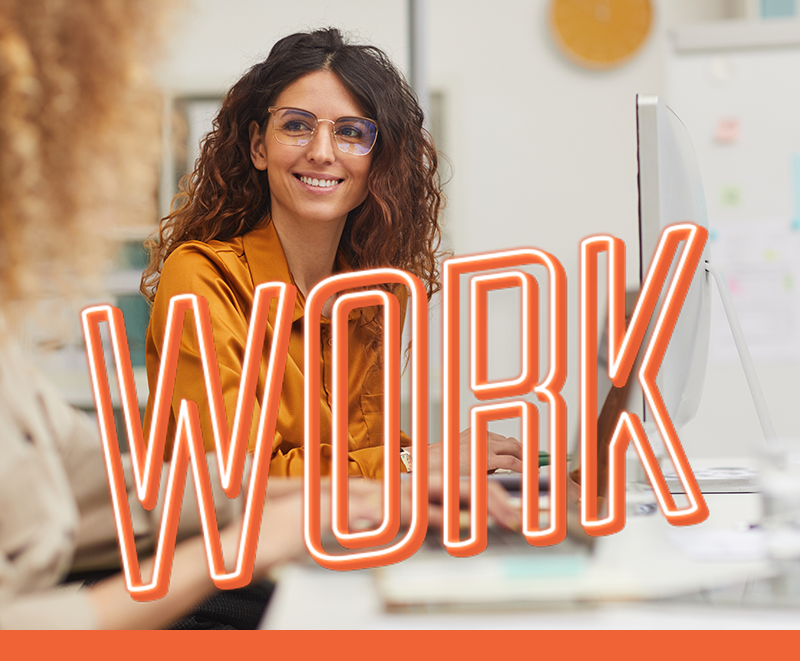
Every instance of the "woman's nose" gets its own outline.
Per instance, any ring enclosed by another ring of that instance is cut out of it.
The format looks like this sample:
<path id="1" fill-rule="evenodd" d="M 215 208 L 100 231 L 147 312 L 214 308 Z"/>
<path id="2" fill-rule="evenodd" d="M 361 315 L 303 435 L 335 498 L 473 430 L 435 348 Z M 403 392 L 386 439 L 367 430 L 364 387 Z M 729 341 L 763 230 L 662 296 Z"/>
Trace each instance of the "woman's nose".
<path id="1" fill-rule="evenodd" d="M 335 146 L 334 127 L 335 123 L 331 120 L 318 120 L 317 125 L 317 129 L 310 143 L 307 155 L 309 159 L 319 163 L 329 163 L 335 161 L 335 153 L 338 148 Z M 328 124 L 331 126 L 324 126 Z"/>

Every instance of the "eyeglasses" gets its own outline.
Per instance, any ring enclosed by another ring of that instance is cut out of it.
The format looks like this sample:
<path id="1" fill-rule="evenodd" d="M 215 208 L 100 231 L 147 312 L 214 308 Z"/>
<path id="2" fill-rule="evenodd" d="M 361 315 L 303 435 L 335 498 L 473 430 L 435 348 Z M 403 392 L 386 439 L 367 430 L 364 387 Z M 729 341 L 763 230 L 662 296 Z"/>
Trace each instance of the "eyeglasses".
<path id="1" fill-rule="evenodd" d="M 319 123 L 327 122 L 332 124 L 334 140 L 339 150 L 347 154 L 360 155 L 367 155 L 372 149 L 375 144 L 378 132 L 378 125 L 372 120 L 359 117 L 342 117 L 336 120 L 318 119 L 313 113 L 300 109 L 288 107 L 277 108 L 272 106 L 267 110 L 274 117 L 273 134 L 278 143 L 293 146 L 304 146 L 311 142 L 317 131 Z"/>

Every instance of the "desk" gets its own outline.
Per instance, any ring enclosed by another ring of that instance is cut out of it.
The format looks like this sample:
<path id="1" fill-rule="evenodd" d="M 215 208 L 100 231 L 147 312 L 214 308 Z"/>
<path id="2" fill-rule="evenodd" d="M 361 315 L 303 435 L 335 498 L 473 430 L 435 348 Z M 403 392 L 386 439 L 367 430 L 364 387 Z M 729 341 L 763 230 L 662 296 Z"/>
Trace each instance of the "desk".
<path id="1" fill-rule="evenodd" d="M 628 564 L 634 561 L 648 563 L 653 567 L 682 564 L 708 574 L 724 564 L 735 570 L 728 587 L 718 592 L 688 591 L 684 596 L 640 602 L 575 604 L 563 603 L 521 608 L 492 607 L 480 610 L 392 612 L 386 611 L 376 588 L 373 571 L 341 572 L 325 570 L 314 565 L 295 565 L 284 569 L 263 624 L 264 628 L 277 629 L 650 629 L 800 629 L 800 600 L 797 607 L 751 606 L 743 596 L 755 577 L 764 576 L 767 565 L 764 561 L 729 563 L 705 563 L 681 557 L 676 547 L 651 531 L 660 528 L 671 535 L 688 536 L 698 529 L 717 530 L 740 530 L 758 519 L 760 512 L 759 496 L 752 494 L 719 494 L 706 496 L 711 516 L 700 526 L 687 529 L 671 529 L 657 513 L 646 526 L 630 525 L 618 535 L 600 541 L 595 556 L 597 561 Z M 443 557 L 444 562 L 458 563 L 462 559 Z"/>

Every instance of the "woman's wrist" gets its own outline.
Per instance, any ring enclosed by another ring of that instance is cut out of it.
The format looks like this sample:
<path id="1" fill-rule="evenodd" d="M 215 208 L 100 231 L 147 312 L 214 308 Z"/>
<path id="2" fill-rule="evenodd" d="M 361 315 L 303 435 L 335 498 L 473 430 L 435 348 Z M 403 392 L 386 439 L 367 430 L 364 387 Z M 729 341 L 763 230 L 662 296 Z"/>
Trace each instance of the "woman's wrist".
<path id="1" fill-rule="evenodd" d="M 413 459 L 410 448 L 406 447 L 402 447 L 400 453 L 401 462 L 402 462 L 405 468 L 407 473 L 411 473 L 413 469 Z"/>

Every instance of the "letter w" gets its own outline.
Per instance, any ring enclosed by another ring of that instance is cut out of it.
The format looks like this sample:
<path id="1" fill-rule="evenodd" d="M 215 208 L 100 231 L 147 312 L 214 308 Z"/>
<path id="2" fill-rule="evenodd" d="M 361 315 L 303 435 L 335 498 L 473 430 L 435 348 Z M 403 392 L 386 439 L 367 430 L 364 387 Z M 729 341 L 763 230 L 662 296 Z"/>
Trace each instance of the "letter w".
<path id="1" fill-rule="evenodd" d="M 191 462 L 210 574 L 217 588 L 230 589 L 247 585 L 251 580 L 266 487 L 296 292 L 294 287 L 281 283 L 266 283 L 256 287 L 232 434 L 229 434 L 212 335 L 208 305 L 204 298 L 191 294 L 175 295 L 170 302 L 155 397 L 149 443 L 145 447 L 122 312 L 109 305 L 89 307 L 82 311 L 83 329 L 123 566 L 128 591 L 137 602 L 158 599 L 167 593 L 188 464 Z M 181 400 L 175 440 L 151 581 L 145 585 L 141 577 L 113 413 L 108 376 L 103 355 L 100 323 L 108 322 L 122 409 L 129 441 L 137 496 L 145 508 L 151 511 L 157 503 L 165 444 L 185 315 L 192 310 L 198 340 L 222 486 L 229 499 L 239 495 L 271 300 L 278 297 L 276 318 L 264 390 L 251 478 L 248 490 L 235 570 L 226 574 L 196 402 Z"/>
<path id="2" fill-rule="evenodd" d="M 686 295 L 700 261 L 708 231 L 689 222 L 668 226 L 663 232 L 627 332 L 625 318 L 625 268 L 624 243 L 617 238 L 601 235 L 590 237 L 581 241 L 581 380 L 582 524 L 588 534 L 597 536 L 619 532 L 625 525 L 625 449 L 633 439 L 665 518 L 673 525 L 688 525 L 701 522 L 707 518 L 708 511 L 656 383 L 656 378 Z M 608 450 L 608 516 L 598 520 L 598 473 L 596 409 L 597 397 L 597 282 L 598 254 L 608 252 L 608 270 L 609 376 L 616 387 L 623 388 L 628 381 L 672 264 L 681 242 L 685 243 L 643 358 L 639 374 L 639 380 L 661 436 L 680 477 L 689 501 L 688 507 L 679 510 L 675 505 L 639 417 L 625 410 L 620 414 Z"/>

